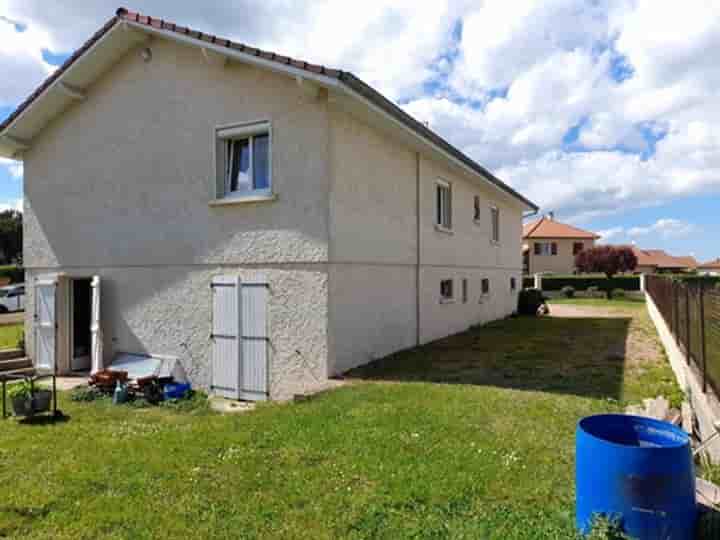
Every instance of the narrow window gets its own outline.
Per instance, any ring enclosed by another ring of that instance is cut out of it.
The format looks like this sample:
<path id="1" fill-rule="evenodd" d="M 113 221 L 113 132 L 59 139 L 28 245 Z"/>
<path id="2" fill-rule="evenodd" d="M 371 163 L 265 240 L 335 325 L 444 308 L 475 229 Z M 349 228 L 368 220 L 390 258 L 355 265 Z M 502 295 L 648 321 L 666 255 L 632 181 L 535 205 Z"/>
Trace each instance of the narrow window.
<path id="1" fill-rule="evenodd" d="M 493 206 L 491 209 L 491 237 L 493 242 L 498 243 L 500 240 L 500 228 L 499 221 L 500 217 L 498 208 Z"/>
<path id="2" fill-rule="evenodd" d="M 453 294 L 453 279 L 445 279 L 440 282 L 440 286 L 441 302 L 452 301 L 454 297 Z"/>
<path id="3" fill-rule="evenodd" d="M 474 218 L 473 218 L 476 222 L 480 221 L 481 205 L 480 197 L 476 194 L 474 197 Z"/>
<path id="4" fill-rule="evenodd" d="M 516 279 L 515 277 L 511 277 L 510 280 L 510 287 L 511 291 L 515 291 L 516 289 Z"/>
<path id="5" fill-rule="evenodd" d="M 553 242 L 551 244 L 551 253 L 554 257 L 555 256 L 558 254 L 558 247 L 557 243 Z"/>
<path id="6" fill-rule="evenodd" d="M 481 290 L 483 295 L 485 295 L 489 294 L 490 288 L 490 283 L 488 278 L 483 278 L 481 284 Z"/>
<path id="7" fill-rule="evenodd" d="M 452 217 L 451 186 L 446 182 L 438 180 L 436 186 L 436 222 L 437 226 L 447 230 L 452 229 Z"/>
<path id="8" fill-rule="evenodd" d="M 464 304 L 468 302 L 468 280 L 467 278 L 463 278 L 462 283 L 462 303 L 465 303 Z"/>
<path id="9" fill-rule="evenodd" d="M 541 243 L 537 242 L 535 242 L 534 245 L 534 254 L 537 255 L 541 255 L 542 253 L 542 247 Z"/>
<path id="10" fill-rule="evenodd" d="M 581 242 L 574 242 L 573 245 L 573 255 L 577 255 L 578 253 L 582 252 L 584 248 L 584 244 Z"/>
<path id="11" fill-rule="evenodd" d="M 218 163 L 218 197 L 241 197 L 249 195 L 271 195 L 271 140 L 269 123 L 264 122 L 238 126 L 221 128 L 217 130 L 217 150 L 219 158 L 223 160 Z"/>

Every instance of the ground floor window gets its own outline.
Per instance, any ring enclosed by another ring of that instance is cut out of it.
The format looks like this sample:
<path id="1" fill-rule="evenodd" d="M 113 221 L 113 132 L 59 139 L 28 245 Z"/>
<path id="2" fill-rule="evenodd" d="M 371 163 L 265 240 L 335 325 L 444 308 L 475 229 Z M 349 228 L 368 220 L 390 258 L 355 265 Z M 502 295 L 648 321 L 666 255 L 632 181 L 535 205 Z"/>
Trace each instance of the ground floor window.
<path id="1" fill-rule="evenodd" d="M 441 302 L 451 301 L 454 299 L 453 288 L 453 279 L 445 279 L 440 281 L 440 296 Z"/>

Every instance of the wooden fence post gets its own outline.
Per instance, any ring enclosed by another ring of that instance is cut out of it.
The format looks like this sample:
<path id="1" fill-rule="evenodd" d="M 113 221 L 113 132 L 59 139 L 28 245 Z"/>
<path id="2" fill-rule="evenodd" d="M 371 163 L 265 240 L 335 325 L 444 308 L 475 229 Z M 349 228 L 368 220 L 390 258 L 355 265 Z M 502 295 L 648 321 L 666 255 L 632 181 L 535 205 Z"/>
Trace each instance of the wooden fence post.
<path id="1" fill-rule="evenodd" d="M 700 281 L 700 288 L 699 310 L 700 320 L 700 328 L 701 350 L 701 356 L 703 380 L 702 379 L 703 393 L 707 393 L 707 385 L 706 346 L 705 319 L 705 306 L 704 302 L 705 290 L 704 282 Z"/>
<path id="2" fill-rule="evenodd" d="M 688 364 L 690 364 L 692 356 L 691 349 L 691 339 L 690 335 L 691 331 L 691 321 L 690 316 L 691 312 L 690 307 L 690 284 L 684 284 L 686 301 L 685 311 L 686 316 L 685 335 L 685 344 L 686 356 Z"/>

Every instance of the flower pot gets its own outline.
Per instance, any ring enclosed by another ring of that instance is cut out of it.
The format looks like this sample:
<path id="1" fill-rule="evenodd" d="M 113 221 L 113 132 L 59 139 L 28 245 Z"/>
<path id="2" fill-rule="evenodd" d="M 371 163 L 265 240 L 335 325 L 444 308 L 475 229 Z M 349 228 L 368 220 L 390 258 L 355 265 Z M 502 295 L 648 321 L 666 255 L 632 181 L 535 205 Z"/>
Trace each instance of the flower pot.
<path id="1" fill-rule="evenodd" d="M 45 412 L 50 410 L 52 394 L 49 390 L 35 390 L 33 397 L 23 396 L 18 396 L 12 399 L 12 405 L 15 416 L 32 416 L 33 414 Z"/>
<path id="2" fill-rule="evenodd" d="M 24 396 L 20 396 L 12 398 L 12 405 L 15 416 L 29 416 L 33 414 L 32 400 L 30 397 Z"/>

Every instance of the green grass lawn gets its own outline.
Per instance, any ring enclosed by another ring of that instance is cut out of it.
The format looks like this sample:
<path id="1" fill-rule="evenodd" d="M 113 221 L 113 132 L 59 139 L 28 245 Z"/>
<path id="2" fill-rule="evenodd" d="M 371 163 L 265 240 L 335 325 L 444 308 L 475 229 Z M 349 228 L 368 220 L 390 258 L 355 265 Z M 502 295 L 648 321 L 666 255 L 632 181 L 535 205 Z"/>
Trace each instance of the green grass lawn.
<path id="1" fill-rule="evenodd" d="M 0 326 L 0 349 L 14 348 L 18 347 L 20 340 L 23 336 L 24 328 L 23 324 L 14 324 L 10 325 L 6 325 Z"/>
<path id="2" fill-rule="evenodd" d="M 0 537 L 32 539 L 131 538 L 387 538 L 574 539 L 574 433 L 577 419 L 589 414 L 620 410 L 625 403 L 672 389 L 672 375 L 662 356 L 654 353 L 644 311 L 633 305 L 625 318 L 553 319 L 516 318 L 486 325 L 423 347 L 395 355 L 353 372 L 354 383 L 300 403 L 260 405 L 255 411 L 236 416 L 219 416 L 200 406 L 182 411 L 167 407 L 140 409 L 110 404 L 107 400 L 76 404 L 63 395 L 59 403 L 70 419 L 58 424 L 24 425 L 12 419 L 1 425 L 0 466 Z"/>

